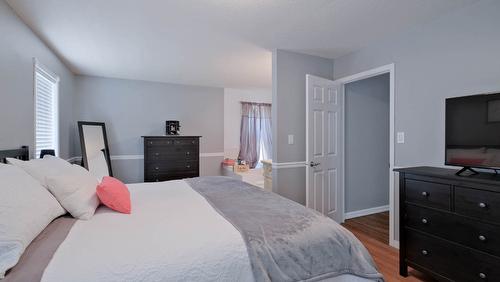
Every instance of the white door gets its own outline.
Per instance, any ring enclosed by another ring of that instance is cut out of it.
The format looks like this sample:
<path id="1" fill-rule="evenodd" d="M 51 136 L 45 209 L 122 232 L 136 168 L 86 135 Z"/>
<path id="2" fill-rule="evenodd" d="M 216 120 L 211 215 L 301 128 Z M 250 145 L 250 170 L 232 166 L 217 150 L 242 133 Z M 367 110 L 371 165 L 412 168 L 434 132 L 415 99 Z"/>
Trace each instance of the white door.
<path id="1" fill-rule="evenodd" d="M 341 189 L 343 172 L 343 160 L 342 155 L 343 149 L 343 104 L 342 85 L 338 82 L 310 75 L 306 75 L 306 160 L 308 165 L 306 175 L 306 195 L 307 207 L 314 209 L 330 217 L 340 223 L 343 219 L 343 197 Z"/>

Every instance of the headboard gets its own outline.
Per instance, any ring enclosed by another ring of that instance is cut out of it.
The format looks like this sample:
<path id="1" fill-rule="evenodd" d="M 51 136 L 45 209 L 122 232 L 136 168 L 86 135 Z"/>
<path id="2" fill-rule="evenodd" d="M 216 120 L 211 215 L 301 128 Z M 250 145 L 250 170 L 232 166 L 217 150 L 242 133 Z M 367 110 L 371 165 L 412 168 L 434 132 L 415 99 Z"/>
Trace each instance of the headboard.
<path id="1" fill-rule="evenodd" d="M 29 147 L 27 146 L 23 146 L 19 149 L 5 150 L 0 150 L 0 162 L 2 163 L 6 163 L 6 158 L 16 158 L 22 160 L 29 160 Z"/>

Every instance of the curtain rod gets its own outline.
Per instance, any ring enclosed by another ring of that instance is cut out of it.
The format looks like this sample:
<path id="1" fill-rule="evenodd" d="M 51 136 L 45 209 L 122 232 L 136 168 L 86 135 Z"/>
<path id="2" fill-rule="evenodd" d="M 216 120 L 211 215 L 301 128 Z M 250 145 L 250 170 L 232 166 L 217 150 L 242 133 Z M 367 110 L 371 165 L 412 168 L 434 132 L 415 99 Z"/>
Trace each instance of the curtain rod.
<path id="1" fill-rule="evenodd" d="M 247 104 L 262 105 L 267 105 L 272 106 L 272 104 L 270 103 L 263 103 L 251 102 L 241 101 L 239 102 L 243 104 Z"/>

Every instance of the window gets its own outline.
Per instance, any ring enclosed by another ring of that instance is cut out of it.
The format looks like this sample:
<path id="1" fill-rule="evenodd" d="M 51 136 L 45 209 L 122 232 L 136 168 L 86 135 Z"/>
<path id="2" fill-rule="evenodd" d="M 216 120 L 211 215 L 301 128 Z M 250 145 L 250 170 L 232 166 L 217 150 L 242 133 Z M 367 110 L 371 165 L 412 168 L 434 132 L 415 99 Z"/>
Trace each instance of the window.
<path id="1" fill-rule="evenodd" d="M 34 65 L 34 78 L 35 130 L 35 148 L 36 158 L 39 158 L 41 150 L 48 149 L 54 149 L 58 154 L 58 97 L 59 77 L 35 60 Z"/>
<path id="2" fill-rule="evenodd" d="M 242 108 L 242 115 L 240 133 L 240 150 L 238 158 L 247 162 L 251 168 L 261 167 L 261 161 L 271 159 L 272 143 L 271 109 L 271 104 L 261 103 L 241 102 Z"/>

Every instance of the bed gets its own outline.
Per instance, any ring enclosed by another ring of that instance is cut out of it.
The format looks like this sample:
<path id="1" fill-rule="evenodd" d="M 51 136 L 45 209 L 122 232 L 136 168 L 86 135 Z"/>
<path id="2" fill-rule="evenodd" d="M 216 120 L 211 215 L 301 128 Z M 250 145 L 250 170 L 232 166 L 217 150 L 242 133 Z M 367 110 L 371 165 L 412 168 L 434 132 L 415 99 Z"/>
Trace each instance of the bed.
<path id="1" fill-rule="evenodd" d="M 154 183 L 128 184 L 133 205 L 132 214 L 121 214 L 101 205 L 89 220 L 77 220 L 67 215 L 56 218 L 30 243 L 15 266 L 8 271 L 2 282 L 35 281 L 272 281 L 328 281 L 335 282 L 354 281 L 383 281 L 366 249 L 351 233 L 330 219 L 312 210 L 272 193 L 234 179 L 225 177 L 202 177 L 197 178 Z M 19 159 L 26 159 L 26 150 L 17 151 Z M 0 159 L 6 157 L 6 151 L 0 151 Z M 10 150 L 9 157 L 14 153 Z"/>

